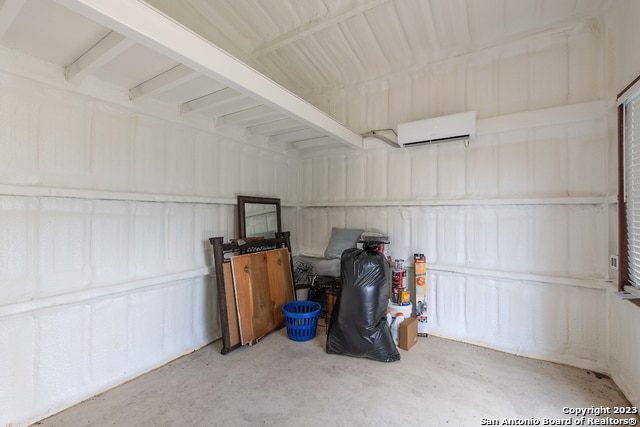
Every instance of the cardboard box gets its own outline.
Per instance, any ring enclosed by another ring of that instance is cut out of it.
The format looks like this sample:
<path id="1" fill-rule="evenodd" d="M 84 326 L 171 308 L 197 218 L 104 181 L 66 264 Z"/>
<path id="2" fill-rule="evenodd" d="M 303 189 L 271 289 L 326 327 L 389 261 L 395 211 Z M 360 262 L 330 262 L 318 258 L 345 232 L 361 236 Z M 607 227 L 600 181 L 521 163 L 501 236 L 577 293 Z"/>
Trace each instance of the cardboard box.
<path id="1" fill-rule="evenodd" d="M 417 333 L 418 323 L 417 319 L 413 318 L 409 318 L 400 324 L 399 329 L 399 347 L 404 350 L 409 350 L 417 341 L 418 337 Z"/>

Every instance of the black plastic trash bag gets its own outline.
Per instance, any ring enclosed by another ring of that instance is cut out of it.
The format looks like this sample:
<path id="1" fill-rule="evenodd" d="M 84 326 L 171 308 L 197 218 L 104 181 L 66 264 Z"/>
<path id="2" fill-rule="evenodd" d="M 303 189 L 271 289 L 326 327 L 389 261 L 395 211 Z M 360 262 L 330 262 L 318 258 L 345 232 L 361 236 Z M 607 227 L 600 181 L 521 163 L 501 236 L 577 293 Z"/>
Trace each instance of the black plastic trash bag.
<path id="1" fill-rule="evenodd" d="M 330 354 L 340 354 L 349 356 L 367 358 L 387 362 L 398 361 L 400 356 L 392 337 L 391 331 L 386 321 L 387 306 L 389 297 L 389 287 L 388 283 L 389 267 L 385 256 L 372 246 L 365 249 L 348 249 L 343 252 L 341 259 L 341 272 L 342 286 L 332 313 L 327 337 L 326 352 Z"/>

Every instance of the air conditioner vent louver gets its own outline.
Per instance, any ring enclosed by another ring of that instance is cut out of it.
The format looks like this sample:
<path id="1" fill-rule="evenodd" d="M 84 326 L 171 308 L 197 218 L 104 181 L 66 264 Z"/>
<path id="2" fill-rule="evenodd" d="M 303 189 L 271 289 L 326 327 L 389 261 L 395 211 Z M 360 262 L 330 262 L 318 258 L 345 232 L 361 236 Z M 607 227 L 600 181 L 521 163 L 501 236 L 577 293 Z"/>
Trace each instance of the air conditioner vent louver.
<path id="1" fill-rule="evenodd" d="M 468 141 L 474 138 L 476 133 L 476 112 L 466 112 L 456 114 L 426 119 L 413 122 L 398 124 L 398 144 L 402 147 L 409 147 L 464 140 Z"/>

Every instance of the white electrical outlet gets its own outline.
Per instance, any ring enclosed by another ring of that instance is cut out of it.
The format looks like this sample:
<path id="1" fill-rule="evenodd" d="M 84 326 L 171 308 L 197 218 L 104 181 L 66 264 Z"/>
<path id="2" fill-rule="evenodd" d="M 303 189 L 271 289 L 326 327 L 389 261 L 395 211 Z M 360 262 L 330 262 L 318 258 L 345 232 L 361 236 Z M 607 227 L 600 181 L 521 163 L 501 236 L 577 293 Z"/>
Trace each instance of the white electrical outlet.
<path id="1" fill-rule="evenodd" d="M 609 265 L 611 269 L 616 270 L 618 270 L 618 256 L 616 255 L 610 255 L 610 261 Z"/>

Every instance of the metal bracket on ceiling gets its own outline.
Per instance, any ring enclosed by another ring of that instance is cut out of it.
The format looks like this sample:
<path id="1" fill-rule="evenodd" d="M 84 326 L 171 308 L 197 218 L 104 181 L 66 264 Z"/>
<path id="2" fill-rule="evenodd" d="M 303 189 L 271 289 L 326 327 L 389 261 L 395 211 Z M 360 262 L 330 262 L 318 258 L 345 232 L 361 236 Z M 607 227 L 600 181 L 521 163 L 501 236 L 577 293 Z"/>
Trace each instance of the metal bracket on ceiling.
<path id="1" fill-rule="evenodd" d="M 399 148 L 400 147 L 397 141 L 397 134 L 394 129 L 381 129 L 377 130 L 372 130 L 368 132 L 361 134 L 362 138 L 369 137 L 378 139 L 395 148 Z M 395 141 L 389 137 L 380 134 L 380 132 L 392 132 L 394 136 Z"/>

